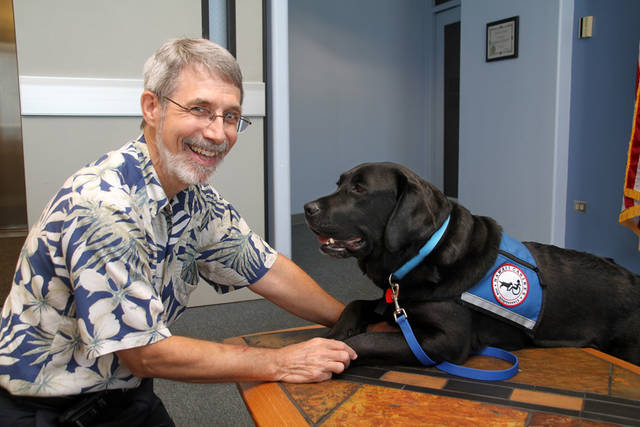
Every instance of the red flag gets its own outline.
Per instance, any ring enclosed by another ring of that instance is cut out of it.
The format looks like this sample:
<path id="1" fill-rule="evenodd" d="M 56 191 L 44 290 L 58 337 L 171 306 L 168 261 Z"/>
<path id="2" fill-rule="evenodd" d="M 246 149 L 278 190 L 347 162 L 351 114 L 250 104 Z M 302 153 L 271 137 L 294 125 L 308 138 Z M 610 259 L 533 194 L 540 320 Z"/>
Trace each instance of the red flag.
<path id="1" fill-rule="evenodd" d="M 628 157 L 626 169 L 622 212 L 620 213 L 619 222 L 628 227 L 640 237 L 640 136 L 640 112 L 639 108 L 640 94 L 640 50 L 639 57 L 636 66 L 636 92 L 634 116 L 631 137 L 629 143 Z"/>

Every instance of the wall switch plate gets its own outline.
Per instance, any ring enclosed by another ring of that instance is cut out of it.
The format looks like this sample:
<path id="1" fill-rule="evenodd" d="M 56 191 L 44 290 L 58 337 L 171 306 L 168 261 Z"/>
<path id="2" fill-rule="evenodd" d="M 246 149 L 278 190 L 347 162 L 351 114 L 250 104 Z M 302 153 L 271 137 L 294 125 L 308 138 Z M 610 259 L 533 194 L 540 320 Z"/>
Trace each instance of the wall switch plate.
<path id="1" fill-rule="evenodd" d="M 593 16 L 586 16 L 581 18 L 580 17 L 579 33 L 578 37 L 581 38 L 588 38 L 592 37 L 593 29 Z"/>
<path id="2" fill-rule="evenodd" d="M 585 201 L 574 200 L 574 210 L 578 212 L 585 213 L 586 213 L 587 206 L 587 202 Z"/>

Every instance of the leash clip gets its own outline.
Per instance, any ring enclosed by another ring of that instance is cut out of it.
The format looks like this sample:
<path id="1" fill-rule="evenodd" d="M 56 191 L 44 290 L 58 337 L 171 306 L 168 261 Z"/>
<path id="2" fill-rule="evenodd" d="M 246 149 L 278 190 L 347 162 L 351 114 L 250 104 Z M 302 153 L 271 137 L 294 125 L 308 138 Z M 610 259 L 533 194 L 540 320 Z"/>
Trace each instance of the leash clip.
<path id="1" fill-rule="evenodd" d="M 401 316 L 407 317 L 405 310 L 400 307 L 398 301 L 399 288 L 399 284 L 392 281 L 393 274 L 391 274 L 388 279 L 391 291 L 391 295 L 395 308 L 393 315 L 397 324 L 398 321 L 398 317 Z"/>

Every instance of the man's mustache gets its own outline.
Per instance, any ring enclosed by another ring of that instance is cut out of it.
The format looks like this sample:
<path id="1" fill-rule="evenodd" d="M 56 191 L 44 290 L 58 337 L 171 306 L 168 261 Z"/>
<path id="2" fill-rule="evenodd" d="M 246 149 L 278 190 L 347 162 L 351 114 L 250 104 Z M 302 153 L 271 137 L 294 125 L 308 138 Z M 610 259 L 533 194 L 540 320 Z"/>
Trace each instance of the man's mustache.
<path id="1" fill-rule="evenodd" d="M 201 136 L 194 136 L 190 137 L 183 138 L 183 143 L 200 148 L 204 150 L 219 153 L 224 153 L 228 152 L 229 144 L 228 140 L 224 140 L 222 144 L 217 144 L 208 139 Z"/>

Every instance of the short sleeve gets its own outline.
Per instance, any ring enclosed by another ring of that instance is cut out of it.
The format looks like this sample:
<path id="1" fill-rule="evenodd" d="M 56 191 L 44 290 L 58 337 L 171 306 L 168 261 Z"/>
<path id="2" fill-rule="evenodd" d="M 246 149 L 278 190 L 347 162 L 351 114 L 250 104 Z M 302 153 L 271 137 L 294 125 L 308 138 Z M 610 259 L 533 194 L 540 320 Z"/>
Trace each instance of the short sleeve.
<path id="1" fill-rule="evenodd" d="M 200 276 L 220 293 L 225 293 L 235 289 L 253 284 L 266 274 L 277 258 L 277 253 L 259 235 L 252 231 L 233 206 L 214 193 L 208 195 L 208 205 L 210 209 L 210 213 L 204 217 L 199 238 L 199 255 L 197 259 L 197 265 Z"/>

